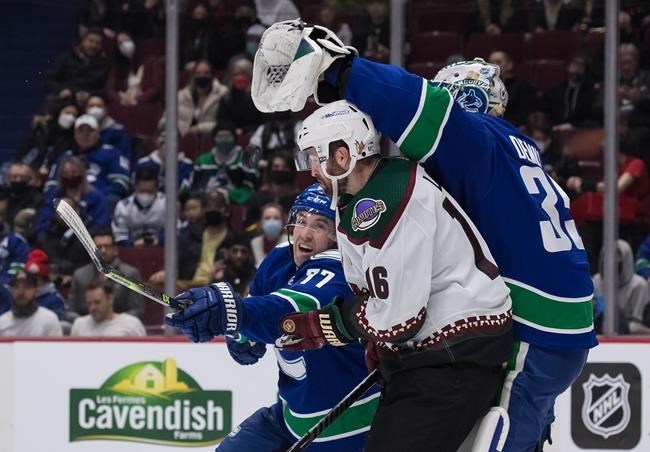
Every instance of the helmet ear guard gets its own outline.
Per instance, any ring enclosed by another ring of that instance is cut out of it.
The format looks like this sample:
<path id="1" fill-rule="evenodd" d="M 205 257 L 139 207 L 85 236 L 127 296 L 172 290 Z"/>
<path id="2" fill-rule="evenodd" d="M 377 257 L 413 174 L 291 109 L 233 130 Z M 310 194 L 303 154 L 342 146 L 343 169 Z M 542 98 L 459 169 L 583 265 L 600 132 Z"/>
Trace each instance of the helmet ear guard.
<path id="1" fill-rule="evenodd" d="M 455 63 L 442 68 L 436 75 L 432 81 L 433 85 L 445 88 L 451 93 L 453 99 L 467 111 L 475 113 L 484 113 L 496 116 L 503 116 L 508 100 L 508 94 L 504 84 L 500 77 L 500 66 L 486 62 L 480 58 L 475 58 L 474 60 Z"/>

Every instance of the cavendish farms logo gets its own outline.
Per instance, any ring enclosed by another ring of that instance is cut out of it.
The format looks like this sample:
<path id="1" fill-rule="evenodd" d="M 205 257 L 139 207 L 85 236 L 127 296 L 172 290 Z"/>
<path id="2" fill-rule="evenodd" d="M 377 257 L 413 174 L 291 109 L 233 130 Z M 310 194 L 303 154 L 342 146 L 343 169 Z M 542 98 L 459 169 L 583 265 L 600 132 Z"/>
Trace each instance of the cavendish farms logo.
<path id="1" fill-rule="evenodd" d="M 70 406 L 70 441 L 99 440 L 119 440 L 183 446 L 204 446 L 217 443 L 231 431 L 232 417 L 232 391 L 204 391 L 190 375 L 178 368 L 174 359 L 170 358 L 163 361 L 140 362 L 129 365 L 115 372 L 97 389 L 71 389 L 69 398 Z"/>

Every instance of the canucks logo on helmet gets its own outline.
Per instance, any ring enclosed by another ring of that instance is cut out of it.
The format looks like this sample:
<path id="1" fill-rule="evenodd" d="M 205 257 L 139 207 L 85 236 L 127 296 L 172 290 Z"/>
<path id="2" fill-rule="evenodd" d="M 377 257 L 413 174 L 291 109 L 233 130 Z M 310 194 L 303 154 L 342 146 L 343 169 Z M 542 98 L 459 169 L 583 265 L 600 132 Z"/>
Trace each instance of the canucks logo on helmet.
<path id="1" fill-rule="evenodd" d="M 486 113 L 489 105 L 488 97 L 482 89 L 476 87 L 464 86 L 460 90 L 455 101 L 460 104 L 464 110 L 475 113 Z"/>

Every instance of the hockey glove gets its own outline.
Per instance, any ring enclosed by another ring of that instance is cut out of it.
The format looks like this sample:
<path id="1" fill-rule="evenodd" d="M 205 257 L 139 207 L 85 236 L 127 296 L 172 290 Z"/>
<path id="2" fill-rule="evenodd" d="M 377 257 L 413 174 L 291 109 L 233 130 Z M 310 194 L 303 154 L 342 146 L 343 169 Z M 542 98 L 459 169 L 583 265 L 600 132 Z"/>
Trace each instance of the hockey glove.
<path id="1" fill-rule="evenodd" d="M 298 351 L 318 349 L 329 343 L 333 346 L 343 346 L 357 339 L 345 326 L 341 306 L 344 299 L 336 297 L 334 301 L 322 309 L 303 313 L 295 313 L 284 316 L 280 321 L 280 329 L 284 334 L 276 342 L 276 347 L 289 351 Z"/>
<path id="2" fill-rule="evenodd" d="M 358 55 L 357 50 L 344 44 L 330 29 L 315 25 L 308 25 L 298 19 L 276 23 L 266 30 L 262 37 L 254 59 L 254 66 L 251 93 L 253 101 L 258 110 L 265 112 L 283 111 L 287 110 L 298 111 L 302 110 L 309 96 L 314 95 L 317 102 L 317 86 L 322 73 L 337 59 L 350 55 Z"/>
<path id="3" fill-rule="evenodd" d="M 250 341 L 245 336 L 239 336 L 239 339 L 235 339 L 227 336 L 226 339 L 228 350 L 232 358 L 238 363 L 242 365 L 249 365 L 257 363 L 259 359 L 263 357 L 266 351 L 266 344 L 259 342 Z"/>
<path id="4" fill-rule="evenodd" d="M 181 294 L 170 303 L 171 307 L 182 310 L 166 317 L 165 322 L 169 325 L 177 328 L 194 342 L 206 342 L 212 340 L 215 336 L 238 333 L 241 327 L 243 311 L 243 302 L 228 283 L 221 282 L 202 288 L 195 288 Z M 183 304 L 188 307 L 183 309 Z"/>

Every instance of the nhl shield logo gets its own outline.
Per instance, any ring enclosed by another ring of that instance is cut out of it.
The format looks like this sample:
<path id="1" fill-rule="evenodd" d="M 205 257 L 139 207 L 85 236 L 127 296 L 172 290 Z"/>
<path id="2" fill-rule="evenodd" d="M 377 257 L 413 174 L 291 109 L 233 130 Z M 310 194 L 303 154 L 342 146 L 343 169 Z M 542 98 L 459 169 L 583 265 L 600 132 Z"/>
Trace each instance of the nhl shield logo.
<path id="1" fill-rule="evenodd" d="M 608 373 L 599 378 L 591 374 L 588 380 L 582 384 L 584 395 L 584 400 L 582 408 L 582 421 L 589 431 L 606 439 L 623 431 L 630 423 L 631 411 L 628 394 L 629 394 L 630 384 L 626 382 L 622 374 L 618 374 L 614 379 Z"/>

